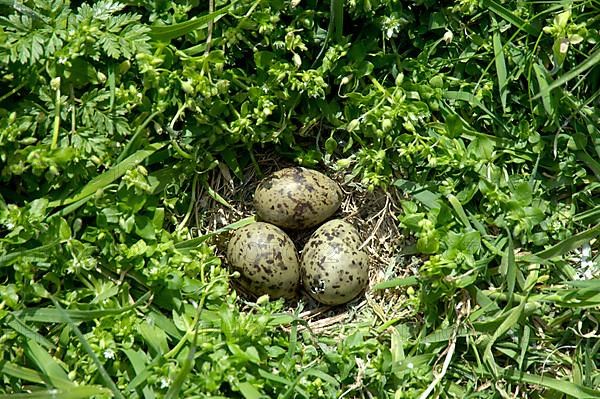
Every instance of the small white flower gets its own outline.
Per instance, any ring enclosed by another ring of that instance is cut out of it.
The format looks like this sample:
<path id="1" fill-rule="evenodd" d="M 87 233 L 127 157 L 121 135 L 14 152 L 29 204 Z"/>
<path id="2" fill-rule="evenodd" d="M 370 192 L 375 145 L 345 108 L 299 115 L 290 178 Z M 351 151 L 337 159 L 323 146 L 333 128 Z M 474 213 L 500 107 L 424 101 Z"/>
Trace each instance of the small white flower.
<path id="1" fill-rule="evenodd" d="M 294 53 L 293 58 L 294 65 L 298 68 L 301 67 L 302 63 L 302 60 L 300 56 L 296 53 Z"/>
<path id="2" fill-rule="evenodd" d="M 59 57 L 58 62 L 60 64 L 65 64 L 68 60 L 68 58 L 66 57 Z"/>
<path id="3" fill-rule="evenodd" d="M 453 38 L 453 34 L 451 31 L 447 30 L 444 34 L 442 39 L 446 44 L 450 44 L 452 42 Z"/>
<path id="4" fill-rule="evenodd" d="M 163 376 L 160 380 L 160 387 L 161 389 L 165 389 L 169 387 L 170 385 L 170 380 L 164 377 Z"/>
<path id="5" fill-rule="evenodd" d="M 562 54 L 566 54 L 568 50 L 570 42 L 566 39 L 562 39 L 559 48 L 559 52 Z"/>
<path id="6" fill-rule="evenodd" d="M 414 368 L 414 364 L 412 362 L 408 362 L 410 363 L 407 363 L 407 367 L 408 369 L 412 369 Z"/>
<path id="7" fill-rule="evenodd" d="M 585 242 L 582 247 L 581 254 L 582 258 L 587 258 L 591 256 L 591 247 L 589 242 Z"/>
<path id="8" fill-rule="evenodd" d="M 115 353 L 112 349 L 108 349 L 104 351 L 103 354 L 106 360 L 107 359 L 114 359 L 115 357 Z"/>

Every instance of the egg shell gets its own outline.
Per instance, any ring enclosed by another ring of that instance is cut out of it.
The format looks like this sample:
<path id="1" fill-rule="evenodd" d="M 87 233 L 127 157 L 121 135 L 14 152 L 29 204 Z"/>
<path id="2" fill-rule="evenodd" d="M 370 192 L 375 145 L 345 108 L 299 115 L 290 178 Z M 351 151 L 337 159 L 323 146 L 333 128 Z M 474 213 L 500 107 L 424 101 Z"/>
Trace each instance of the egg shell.
<path id="1" fill-rule="evenodd" d="M 227 258 L 232 269 L 240 272 L 239 283 L 247 290 L 257 296 L 267 294 L 274 298 L 281 297 L 292 298 L 295 294 L 299 285 L 300 276 L 297 252 L 293 242 L 282 229 L 270 224 L 261 222 L 256 222 L 238 229 L 234 233 L 228 244 L 227 251 Z"/>
<path id="2" fill-rule="evenodd" d="M 293 167 L 279 170 L 259 183 L 254 196 L 254 204 L 257 214 L 261 220 L 271 223 L 283 228 L 300 229 L 316 226 L 334 214 L 339 207 L 343 199 L 343 194 L 339 185 L 329 177 L 317 171 L 300 167 Z"/>
<path id="3" fill-rule="evenodd" d="M 319 302 L 329 305 L 336 305 L 348 302 L 356 297 L 366 288 L 368 281 L 368 255 L 365 250 L 359 248 L 363 242 L 356 228 L 351 224 L 339 219 L 334 219 L 320 226 L 309 239 L 304 248 L 301 259 L 301 269 L 302 281 L 308 293 Z"/>

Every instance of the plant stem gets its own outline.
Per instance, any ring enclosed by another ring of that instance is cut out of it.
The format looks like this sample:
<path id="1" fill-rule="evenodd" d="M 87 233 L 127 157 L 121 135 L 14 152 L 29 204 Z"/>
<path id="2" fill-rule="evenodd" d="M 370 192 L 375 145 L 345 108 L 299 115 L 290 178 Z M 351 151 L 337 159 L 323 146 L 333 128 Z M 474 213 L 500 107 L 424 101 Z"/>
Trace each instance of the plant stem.
<path id="1" fill-rule="evenodd" d="M 186 225 L 188 221 L 191 216 L 195 202 L 196 202 L 196 194 L 198 178 L 198 175 L 195 175 L 192 182 L 191 199 L 185 216 L 179 224 L 176 230 L 181 230 Z"/>
<path id="2" fill-rule="evenodd" d="M 60 86 L 58 86 L 56 90 L 55 101 L 55 111 L 53 129 L 53 136 L 51 146 L 52 150 L 57 148 L 58 144 L 59 133 L 60 127 L 60 99 L 61 95 Z"/>
<path id="3" fill-rule="evenodd" d="M 206 47 L 204 53 L 207 56 L 210 51 L 211 43 L 214 24 L 214 21 L 211 19 L 208 23 L 207 32 L 208 30 L 207 34 Z M 214 11 L 214 0 L 209 0 L 209 14 L 213 13 Z"/>

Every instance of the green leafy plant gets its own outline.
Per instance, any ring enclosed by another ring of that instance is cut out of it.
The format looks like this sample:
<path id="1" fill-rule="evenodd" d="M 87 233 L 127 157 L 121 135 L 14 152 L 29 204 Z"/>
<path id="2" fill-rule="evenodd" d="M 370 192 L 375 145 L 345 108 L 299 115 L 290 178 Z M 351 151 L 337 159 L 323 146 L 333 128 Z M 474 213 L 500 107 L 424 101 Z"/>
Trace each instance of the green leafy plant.
<path id="1" fill-rule="evenodd" d="M 599 25 L 597 1 L 541 2 L 317 1 L 97 1 L 0 1 L 0 397 L 279 397 L 284 398 L 395 397 L 599 397 L 598 292 L 598 161 Z M 202 190 L 219 206 L 233 208 L 210 179 L 217 171 L 243 185 L 249 167 L 259 174 L 263 152 L 305 166 L 334 168 L 357 191 L 399 190 L 402 198 L 390 206 L 407 240 L 385 272 L 397 277 L 376 284 L 362 303 L 333 311 L 347 318 L 318 332 L 302 317 L 305 305 L 264 298 L 248 303 L 231 288 L 236 277 L 223 265 L 213 237 L 252 221 L 252 216 L 215 230 L 203 224 L 205 209 L 196 206 Z"/>

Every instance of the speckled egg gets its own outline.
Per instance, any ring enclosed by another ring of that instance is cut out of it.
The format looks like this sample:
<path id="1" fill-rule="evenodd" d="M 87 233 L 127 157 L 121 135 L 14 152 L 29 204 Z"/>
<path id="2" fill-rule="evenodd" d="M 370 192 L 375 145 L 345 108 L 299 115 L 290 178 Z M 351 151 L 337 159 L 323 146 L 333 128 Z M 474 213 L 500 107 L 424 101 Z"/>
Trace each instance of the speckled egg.
<path id="1" fill-rule="evenodd" d="M 342 202 L 343 194 L 338 184 L 330 178 L 317 171 L 300 167 L 293 167 L 279 170 L 262 181 L 257 187 L 254 197 L 254 204 L 257 214 L 261 220 L 271 223 L 283 228 L 300 229 L 311 227 L 317 225 L 334 214 Z"/>
<path id="2" fill-rule="evenodd" d="M 268 294 L 272 297 L 281 297 L 290 298 L 295 295 L 300 280 L 298 256 L 294 244 L 284 231 L 273 225 L 261 222 L 256 222 L 238 229 L 234 233 L 228 244 L 227 251 L 227 258 L 232 269 L 240 272 L 239 283 L 246 289 L 257 296 Z"/>
<path id="3" fill-rule="evenodd" d="M 300 265 L 303 284 L 310 295 L 319 302 L 330 305 L 337 305 L 350 301 L 361 293 L 367 285 L 368 279 L 368 255 L 363 249 L 359 249 L 362 240 L 356 228 L 349 223 L 339 219 L 334 219 L 320 226 L 310 238 L 303 251 Z"/>

